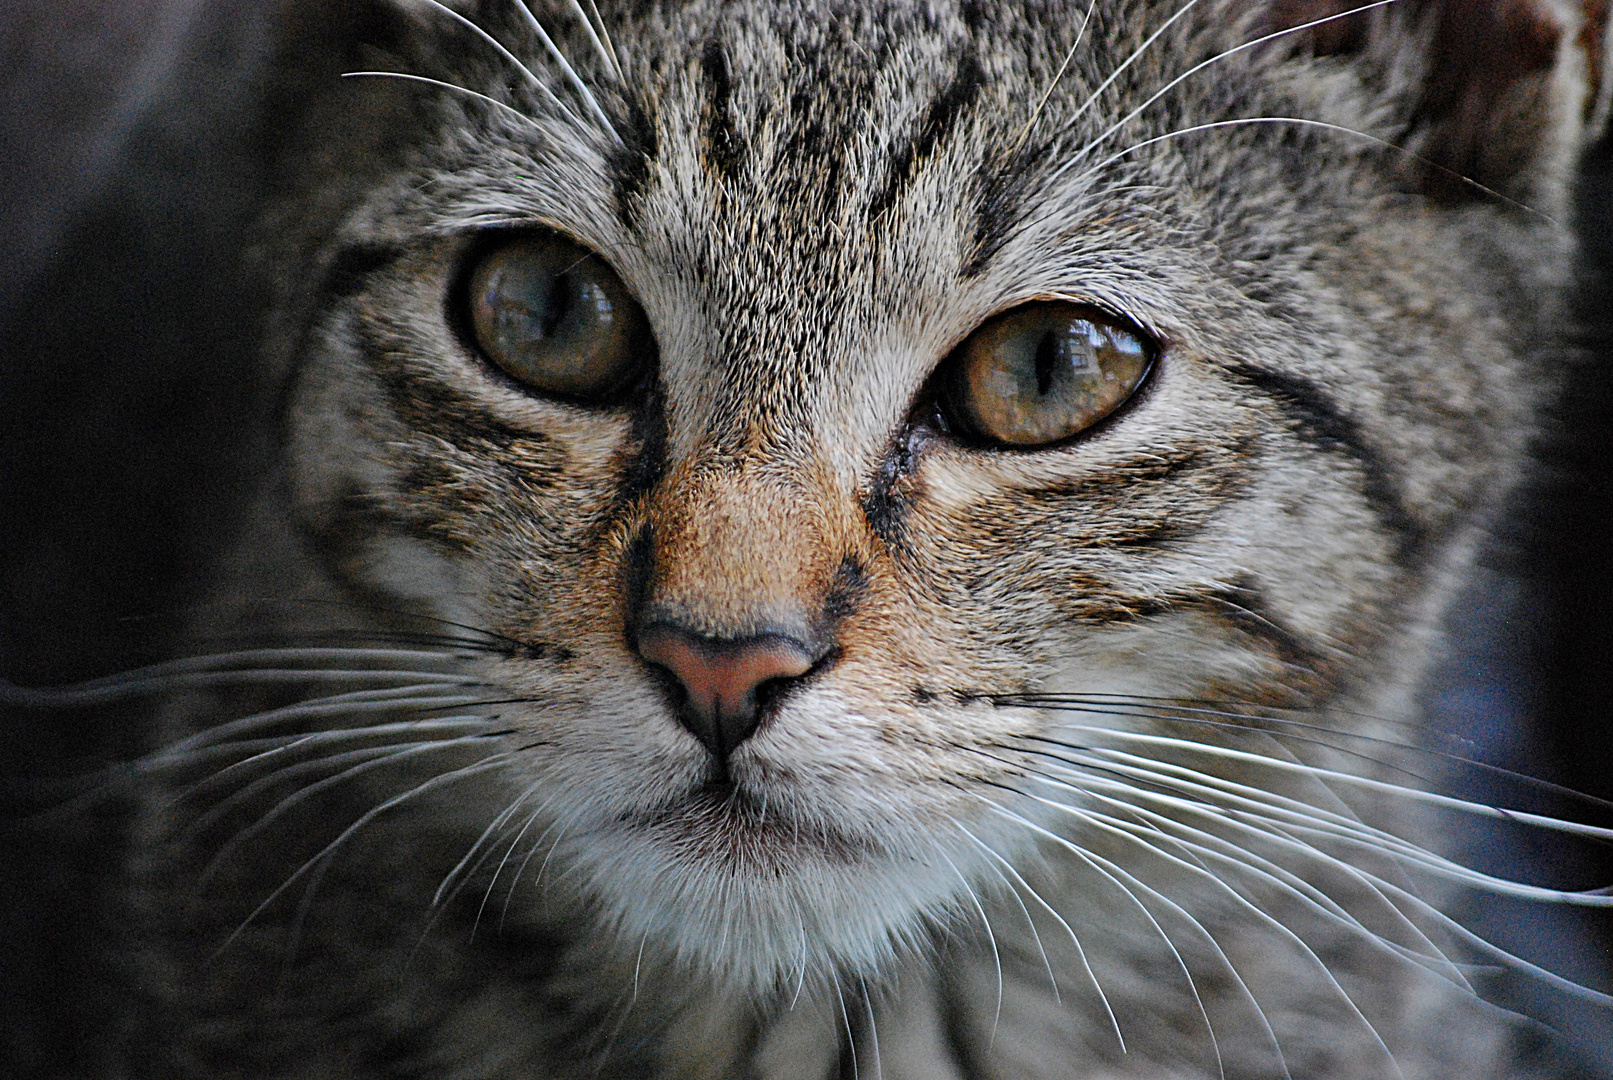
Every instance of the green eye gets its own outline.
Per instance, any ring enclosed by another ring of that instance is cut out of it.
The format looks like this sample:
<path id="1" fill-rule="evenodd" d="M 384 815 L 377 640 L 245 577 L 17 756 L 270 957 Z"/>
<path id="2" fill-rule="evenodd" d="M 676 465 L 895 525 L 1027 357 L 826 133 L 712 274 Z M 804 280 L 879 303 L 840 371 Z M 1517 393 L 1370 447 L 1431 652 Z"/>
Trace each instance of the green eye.
<path id="1" fill-rule="evenodd" d="M 476 263 L 468 281 L 469 324 L 478 347 L 496 365 L 513 378 L 541 393 L 599 403 L 625 388 L 651 362 L 655 347 L 645 314 L 610 267 L 595 254 L 558 237 L 522 237 L 496 246 Z"/>
<path id="2" fill-rule="evenodd" d="M 1040 447 L 1067 439 L 1094 425 L 1123 404 L 1144 381 L 1158 347 L 1141 329 L 1108 315 L 1070 303 L 1044 302 L 1024 306 L 992 319 L 973 333 L 948 359 L 941 383 L 941 404 L 950 421 L 968 433 L 992 443 L 1014 447 Z"/>

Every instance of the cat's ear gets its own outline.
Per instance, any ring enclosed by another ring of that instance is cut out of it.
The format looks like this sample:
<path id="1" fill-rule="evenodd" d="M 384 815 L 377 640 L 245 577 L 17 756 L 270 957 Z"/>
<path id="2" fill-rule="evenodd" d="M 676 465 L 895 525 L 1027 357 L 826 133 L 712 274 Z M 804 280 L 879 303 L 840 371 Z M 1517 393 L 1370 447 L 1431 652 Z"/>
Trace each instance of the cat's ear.
<path id="1" fill-rule="evenodd" d="M 1526 196 L 1540 178 L 1540 170 L 1560 172 L 1607 123 L 1612 79 L 1608 76 L 1610 0 L 1395 0 L 1295 33 L 1292 46 L 1319 56 L 1358 59 L 1377 68 L 1373 82 L 1395 94 L 1405 130 L 1399 141 L 1426 162 L 1417 180 L 1430 194 L 1457 200 L 1476 190 L 1459 176 L 1497 191 Z M 1267 31 L 1282 30 L 1368 7 L 1370 0 L 1270 0 L 1262 20 Z"/>

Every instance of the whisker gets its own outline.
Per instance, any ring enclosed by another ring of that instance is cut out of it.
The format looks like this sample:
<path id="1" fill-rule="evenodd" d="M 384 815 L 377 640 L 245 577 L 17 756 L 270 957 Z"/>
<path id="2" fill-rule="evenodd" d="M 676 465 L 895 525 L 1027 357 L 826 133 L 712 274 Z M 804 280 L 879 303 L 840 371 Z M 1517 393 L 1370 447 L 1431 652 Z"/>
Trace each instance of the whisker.
<path id="1" fill-rule="evenodd" d="M 1441 877 L 1518 898 L 1572 903 L 1590 907 L 1613 907 L 1613 898 L 1606 890 L 1566 891 L 1525 885 L 1474 871 L 1382 830 L 1370 827 L 1356 820 L 1255 787 L 1243 785 L 1194 770 L 1114 750 L 1095 749 L 1106 758 L 1106 768 L 1160 783 L 1186 787 L 1207 798 L 1236 799 L 1260 817 L 1276 813 L 1293 827 L 1359 848 L 1394 857 Z M 1385 784 L 1386 790 L 1407 796 L 1428 794 Z M 1513 812 L 1479 807 L 1510 820 Z M 1194 782 L 1163 779 L 1167 775 L 1194 777 Z M 1071 764 L 1085 766 L 1083 761 L 1053 757 Z M 1116 786 L 1128 792 L 1135 790 L 1123 782 Z M 1291 763 L 1262 759 L 1282 766 Z M 1545 818 L 1560 825 L 1573 824 Z M 1311 767 L 1297 766 L 1303 772 Z"/>
<path id="2" fill-rule="evenodd" d="M 1037 776 L 1041 781 L 1140 815 L 1153 825 L 1151 832 L 1167 835 L 1163 830 L 1179 830 L 1201 839 L 1203 844 L 1174 835 L 1170 839 L 1207 858 L 1257 875 L 1328 921 L 1365 936 L 1404 957 L 1426 965 L 1432 962 L 1437 973 L 1471 993 L 1473 989 L 1454 964 L 1382 890 L 1380 881 L 1359 868 L 1279 832 L 1274 834 L 1245 821 L 1220 815 L 1212 807 L 1181 800 L 1167 800 L 1166 805 L 1181 812 L 1209 818 L 1246 835 L 1251 833 L 1264 842 L 1273 843 L 1344 873 L 1365 887 L 1392 914 L 1395 924 L 1415 937 L 1428 951 L 1413 950 L 1368 928 L 1329 895 L 1285 868 L 1227 839 L 1169 816 L 1101 795 L 1084 785 L 1073 785 L 1053 777 Z"/>
<path id="3" fill-rule="evenodd" d="M 1345 11 L 1311 20 L 1302 24 L 1269 33 L 1222 52 L 1194 66 L 1170 81 L 1073 155 L 1074 161 L 1083 158 L 1174 88 L 1198 73 L 1234 55 L 1274 40 L 1395 3 L 1401 0 L 1375 0 Z"/>
<path id="4" fill-rule="evenodd" d="M 473 21 L 437 0 L 419 0 L 434 9 L 448 16 L 471 31 L 480 39 L 491 46 L 524 77 L 529 84 L 543 92 L 551 102 L 565 113 L 571 123 L 581 126 L 580 118 L 521 60 L 498 40 Z M 520 0 L 514 1 L 525 10 Z"/>
<path id="5" fill-rule="evenodd" d="M 479 683 L 415 683 L 397 687 L 372 688 L 310 699 L 242 717 L 203 729 L 149 755 L 152 760 L 178 759 L 195 751 L 226 744 L 229 740 L 288 721 L 367 713 L 480 704 L 480 696 L 453 692 Z"/>
<path id="6" fill-rule="evenodd" d="M 620 147 L 625 145 L 616 129 L 585 82 L 581 78 L 534 14 L 523 0 L 514 0 L 514 6 L 524 18 L 529 27 L 536 33 L 555 61 L 559 64 L 574 88 L 607 131 L 611 134 Z"/>
<path id="7" fill-rule="evenodd" d="M 461 858 L 443 879 L 434 893 L 429 908 L 434 910 L 443 905 L 444 899 L 489 838 L 495 834 L 518 810 L 526 798 L 535 788 L 536 784 L 521 793 L 498 813 Z"/>
<path id="8" fill-rule="evenodd" d="M 1016 155 L 1025 142 L 1076 53 L 1087 31 L 1097 0 L 1091 0 L 1084 14 L 1076 36 L 1059 67 L 1027 120 L 1025 125 L 1014 142 L 1009 157 Z"/>
<path id="9" fill-rule="evenodd" d="M 492 755 L 475 763 L 429 779 L 406 792 L 390 798 L 368 811 L 300 867 L 257 906 L 213 954 L 215 958 L 228 949 L 245 931 L 250 924 L 311 869 L 324 860 L 363 827 L 388 810 L 437 787 L 507 764 L 517 756 L 508 752 Z"/>
<path id="10" fill-rule="evenodd" d="M 1130 842 L 1151 854 L 1181 868 L 1207 882 L 1297 946 L 1318 966 L 1332 987 L 1367 1031 L 1400 1074 L 1399 1066 L 1387 1045 L 1322 959 L 1301 937 L 1285 924 L 1245 897 L 1218 876 L 1201 866 L 1165 851 L 1134 832 L 1125 822 L 1110 815 L 1078 809 L 1056 801 L 1029 796 L 1051 807 L 1062 809 L 1073 814 L 1090 825 Z M 1225 955 L 1221 953 L 1244 992 L 1254 1001 L 1253 996 Z M 1149 889 L 1164 902 L 1172 903 L 1169 898 Z M 1267 1023 L 1268 1033 L 1276 1046 L 1276 1036 Z M 1256 1002 L 1263 1023 L 1266 1018 Z M 1139 882 L 1144 889 L 1149 887 Z"/>
<path id="11" fill-rule="evenodd" d="M 363 682 L 394 682 L 400 679 L 431 677 L 427 672 L 369 669 L 292 669 L 250 669 L 190 672 L 149 679 L 135 679 L 123 684 L 86 690 L 73 688 L 27 689 L 0 680 L 0 704 L 29 708 L 70 708 L 107 704 L 150 693 L 219 686 L 330 681 Z M 442 676 L 434 681 L 464 685 L 476 680 L 468 676 Z"/>
<path id="12" fill-rule="evenodd" d="M 1565 992 L 1600 1005 L 1613 1007 L 1613 995 L 1583 986 L 1503 949 L 1477 935 L 1414 894 L 1359 868 L 1354 868 L 1377 887 L 1390 893 L 1436 922 L 1441 929 L 1456 936 L 1466 944 L 1511 966 L 1528 973 Z M 1394 944 L 1368 932 L 1368 939 L 1393 948 Z M 1065 805 L 1047 800 L 1049 806 L 1059 807 Z M 1227 884 L 1215 878 L 1224 888 Z M 1026 797 L 1037 798 L 1017 791 Z"/>
<path id="13" fill-rule="evenodd" d="M 522 125 L 542 134 L 543 129 L 534 117 L 508 104 L 483 93 L 445 81 L 415 74 L 398 72 L 367 70 L 341 73 L 341 78 L 358 78 L 365 77 L 398 79 L 432 86 L 460 94 L 486 103 L 518 120 Z"/>
<path id="14" fill-rule="evenodd" d="M 1128 68 L 1142 56 L 1147 50 L 1179 20 L 1198 4 L 1199 0 L 1187 0 L 1184 4 L 1146 39 L 1120 64 L 1111 73 L 1105 80 L 1096 87 L 1085 101 L 1066 121 L 1067 127 L 1079 119 L 1119 77 Z"/>
<path id="15" fill-rule="evenodd" d="M 306 786 L 279 802 L 252 825 L 238 833 L 223 845 L 199 876 L 198 883 L 204 883 L 212 878 L 235 851 L 262 833 L 277 819 L 314 795 L 384 765 L 392 764 L 401 759 L 485 741 L 492 736 L 473 735 L 415 745 L 392 751 L 375 760 L 367 760 L 336 775 Z M 191 824 L 189 831 L 195 833 L 200 822 Z M 368 753 L 353 750 L 352 754 Z"/>
<path id="16" fill-rule="evenodd" d="M 1153 914 L 1130 887 L 1104 867 L 1109 861 L 1079 845 L 1037 824 L 978 792 L 971 792 L 975 797 L 984 802 L 998 814 L 1044 836 L 1077 857 L 1083 863 L 1117 888 L 1142 914 L 1170 951 L 1186 980 L 1212 1044 L 1221 1077 L 1226 1079 L 1218 1040 L 1196 983 L 1186 962 L 1179 950 Z M 1010 787 L 994 785 L 1021 797 L 1035 798 Z M 1117 867 L 1112 868 L 1121 874 L 1130 877 Z"/>
<path id="17" fill-rule="evenodd" d="M 499 877 L 529 827 L 537 819 L 541 807 L 529 816 L 508 846 L 485 890 L 473 921 L 470 933 L 470 941 L 474 941 L 483 914 L 495 888 Z M 509 902 L 513 897 L 514 883 L 512 879 L 511 891 L 507 893 L 506 902 L 500 912 L 500 928 L 508 911 Z M 536 790 L 538 785 L 534 784 L 527 788 L 513 806 L 517 807 Z"/>
<path id="18" fill-rule="evenodd" d="M 868 989 L 866 979 L 859 975 L 860 993 L 866 1012 L 876 1080 L 882 1080 L 882 1058 L 879 1046 L 874 1008 Z"/>
<path id="19" fill-rule="evenodd" d="M 1560 223 L 1546 214 L 1507 196 L 1469 177 L 1389 141 L 1346 126 L 1307 118 L 1275 116 L 1239 118 L 1202 123 L 1179 129 L 1138 142 L 1092 166 L 1079 175 L 1083 178 L 1095 176 L 1124 158 L 1145 148 L 1176 138 L 1200 132 L 1247 125 L 1276 125 L 1289 124 L 1353 136 L 1403 155 L 1419 164 L 1435 170 L 1481 193 L 1556 227 L 1562 227 Z M 1072 158 L 1048 175 L 1049 182 L 1061 175 L 1076 163 Z"/>
<path id="20" fill-rule="evenodd" d="M 578 0 L 569 0 L 570 5 L 577 15 L 585 29 L 594 48 L 607 68 L 615 77 L 618 83 L 625 86 L 625 79 L 612 49 L 607 48 L 595 28 L 594 22 Z M 598 17 L 598 9 L 594 6 L 594 15 Z M 603 29 L 603 20 L 601 19 L 599 28 Z M 511 0 L 515 3 L 522 3 L 522 0 Z"/>
<path id="21" fill-rule="evenodd" d="M 540 885 L 549 863 L 571 824 L 580 814 L 580 810 L 553 822 L 540 834 L 524 857 L 511 881 L 509 896 L 513 897 L 516 888 L 528 865 L 545 839 L 551 832 L 555 832 L 555 838 L 551 843 L 534 879 L 534 887 Z"/>
<path id="22" fill-rule="evenodd" d="M 833 983 L 839 1004 L 847 1039 L 847 1052 L 850 1058 L 852 1080 L 860 1080 L 856 1041 L 846 1005 L 843 992 L 837 978 Z"/>
<path id="23" fill-rule="evenodd" d="M 1164 736 L 1085 725 L 1068 725 L 1071 729 L 1118 740 L 1182 750 L 1295 775 L 1320 779 L 1494 820 L 1534 825 L 1553 831 L 1604 840 L 1613 840 L 1613 828 L 1598 827 L 1537 814 L 1494 807 L 1434 792 L 1401 786 L 1370 778 L 1254 753 Z"/>
<path id="24" fill-rule="evenodd" d="M 1263 734 L 1286 742 L 1321 747 L 1405 776 L 1432 786 L 1433 778 L 1383 760 L 1361 751 L 1352 749 L 1318 738 L 1256 727 L 1247 722 L 1225 722 L 1196 717 L 1180 717 L 1167 713 L 1150 713 L 1114 706 L 1078 706 L 1047 704 L 1037 704 L 1029 707 L 1057 711 L 1070 711 L 1096 716 L 1112 716 L 1129 719 L 1150 719 L 1191 723 L 1214 729 Z M 1402 750 L 1413 749 L 1403 745 L 1362 735 L 1354 737 Z M 1348 733 L 1331 731 L 1324 728 L 1316 728 L 1327 734 L 1349 737 Z"/>
<path id="25" fill-rule="evenodd" d="M 1011 867 L 1011 863 L 955 819 L 948 815 L 948 821 L 994 859 L 993 869 L 1008 888 L 1020 908 L 1030 929 L 1050 982 L 1055 1001 L 1063 1003 L 1057 980 L 1039 934 L 1038 929 L 1016 887 L 994 863 L 1001 863 Z M 1024 879 L 1016 872 L 1014 877 L 1022 883 Z"/>
<path id="26" fill-rule="evenodd" d="M 315 732 L 300 736 L 259 739 L 213 745 L 204 749 L 207 756 L 218 756 L 219 752 L 235 752 L 261 745 L 270 747 L 220 769 L 166 801 L 166 807 L 171 808 L 180 802 L 198 795 L 232 777 L 237 771 L 268 762 L 276 756 L 287 754 L 307 746 L 318 746 L 405 734 L 430 734 L 437 731 L 462 731 L 468 728 L 485 728 L 494 722 L 492 718 L 465 717 L 401 722 Z M 187 756 L 186 764 L 195 759 Z"/>
<path id="27" fill-rule="evenodd" d="M 1108 1017 L 1122 1053 L 1127 1052 L 1123 1034 L 1110 1002 L 1091 966 L 1084 948 L 1078 936 L 1059 911 L 1046 901 L 1023 877 L 1011 863 L 993 850 L 988 848 L 988 852 L 995 856 L 1002 864 L 1026 889 L 1035 900 L 1063 927 L 1070 938 L 1085 972 L 1097 993 Z"/>
<path id="28" fill-rule="evenodd" d="M 521 865 L 517 870 L 517 874 L 512 878 L 500 911 L 499 931 L 502 932 L 515 896 L 515 891 L 519 881 L 520 871 L 527 864 L 524 858 Z M 546 801 L 539 804 L 523 823 L 511 847 L 512 852 L 517 847 L 527 831 L 547 807 Z"/>
<path id="29" fill-rule="evenodd" d="M 1223 730 L 1256 732 L 1281 739 L 1284 734 L 1262 727 L 1267 724 L 1316 732 L 1455 763 L 1535 789 L 1589 805 L 1613 810 L 1613 802 L 1566 786 L 1454 752 L 1278 716 L 1265 712 L 1240 712 L 1206 707 L 1196 699 L 1096 694 L 1031 694 L 993 695 L 993 703 L 1008 707 L 1066 709 L 1085 712 L 1083 705 L 1138 710 L 1130 713 L 1109 713 L 1105 715 L 1134 715 L 1139 718 L 1197 723 L 1200 716 L 1227 720 L 1225 724 L 1206 721 L 1203 725 Z M 1329 709 L 1333 712 L 1373 722 L 1409 728 L 1445 742 L 1472 747 L 1474 741 L 1421 723 Z M 1309 711 L 1304 709 L 1278 707 L 1275 711 Z M 1343 753 L 1345 748 L 1323 743 Z M 1170 711 L 1143 711 L 1163 707 Z M 1137 704 L 1125 699 L 1139 697 Z"/>
<path id="30" fill-rule="evenodd" d="M 982 921 L 993 956 L 997 982 L 997 991 L 994 1017 L 990 1035 L 987 1041 L 988 1050 L 994 1043 L 995 1036 L 1001 1016 L 1004 988 L 1001 959 L 995 935 L 980 899 L 961 871 L 945 852 L 937 846 L 936 852 L 950 867 L 963 885 L 975 909 Z"/>

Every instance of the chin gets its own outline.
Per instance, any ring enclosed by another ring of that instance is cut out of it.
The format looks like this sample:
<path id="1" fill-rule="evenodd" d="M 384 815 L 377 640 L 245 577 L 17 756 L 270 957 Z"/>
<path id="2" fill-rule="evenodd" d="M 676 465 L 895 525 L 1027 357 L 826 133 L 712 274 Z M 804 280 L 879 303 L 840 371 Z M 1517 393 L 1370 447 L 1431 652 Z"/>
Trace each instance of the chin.
<path id="1" fill-rule="evenodd" d="M 623 813 L 589 831 L 575 833 L 564 844 L 566 861 L 586 904 L 628 964 L 638 966 L 649 956 L 719 990 L 764 999 L 790 995 L 826 979 L 879 973 L 898 957 L 929 951 L 935 928 L 968 917 L 970 894 L 964 881 L 978 879 L 980 858 L 940 830 L 924 830 L 893 812 L 882 828 L 847 824 L 821 807 L 810 808 L 742 779 L 694 784 L 652 806 Z"/>

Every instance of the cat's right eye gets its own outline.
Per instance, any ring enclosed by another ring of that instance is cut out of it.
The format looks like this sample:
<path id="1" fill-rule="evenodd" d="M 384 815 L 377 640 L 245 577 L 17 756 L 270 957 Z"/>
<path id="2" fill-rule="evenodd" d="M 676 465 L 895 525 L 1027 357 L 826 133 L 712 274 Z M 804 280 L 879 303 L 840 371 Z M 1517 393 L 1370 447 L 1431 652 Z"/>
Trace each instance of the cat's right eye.
<path id="1" fill-rule="evenodd" d="M 610 401 L 643 372 L 654 356 L 654 342 L 645 313 L 612 269 L 597 255 L 561 237 L 522 235 L 492 247 L 479 257 L 470 272 L 465 300 L 468 327 L 480 351 L 506 374 L 535 391 L 590 404 Z"/>

